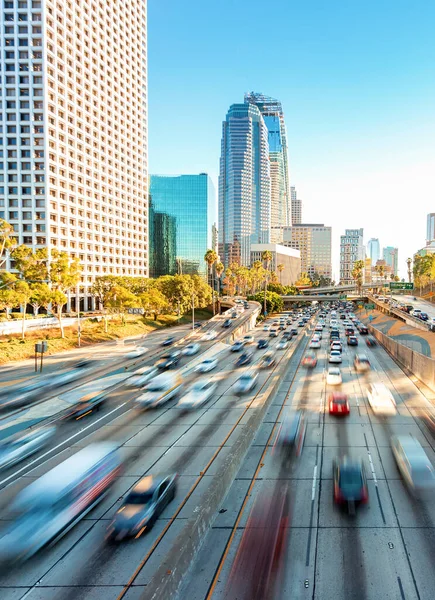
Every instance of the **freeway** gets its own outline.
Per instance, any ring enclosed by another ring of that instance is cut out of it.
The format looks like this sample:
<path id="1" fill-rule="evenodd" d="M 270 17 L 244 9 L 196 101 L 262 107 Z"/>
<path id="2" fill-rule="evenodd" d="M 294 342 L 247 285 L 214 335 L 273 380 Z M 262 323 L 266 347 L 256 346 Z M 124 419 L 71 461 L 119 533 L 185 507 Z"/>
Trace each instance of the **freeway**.
<path id="1" fill-rule="evenodd" d="M 225 500 L 216 512 L 215 519 L 180 596 L 191 600 L 272 598 L 355 600 L 404 599 L 432 600 L 435 592 L 435 577 L 432 565 L 435 558 L 435 503 L 415 499 L 407 490 L 395 465 L 390 446 L 390 435 L 409 433 L 419 439 L 434 465 L 434 440 L 417 416 L 419 407 L 428 405 L 421 393 L 381 348 L 366 348 L 363 337 L 358 335 L 361 348 L 345 347 L 341 370 L 344 382 L 340 387 L 350 398 L 351 414 L 341 420 L 329 415 L 326 400 L 332 389 L 326 382 L 328 336 L 324 336 L 316 368 L 310 372 L 298 365 L 294 374 L 291 369 L 282 382 L 281 387 Z M 245 565 L 244 586 L 234 596 L 229 576 L 239 551 L 250 512 L 261 499 L 274 498 L 283 488 L 287 494 L 290 507 L 285 538 L 284 564 L 281 572 L 277 573 L 274 594 L 255 596 L 250 585 L 252 572 L 260 578 L 265 550 L 253 545 L 250 549 L 253 565 Z M 363 507 L 352 517 L 337 511 L 333 506 L 332 460 L 343 454 L 362 459 L 366 469 L 370 499 L 368 507 Z M 305 444 L 301 457 L 283 466 L 274 448 L 276 432 L 286 406 L 302 407 L 307 411 L 308 423 Z M 394 394 L 399 414 L 387 421 L 374 415 L 367 403 L 365 389 L 369 381 L 385 383 Z M 354 354 L 359 351 L 369 355 L 372 367 L 368 375 L 357 374 L 353 367 Z"/>
<path id="2" fill-rule="evenodd" d="M 415 299 L 414 295 L 393 295 L 393 299 L 397 302 L 411 305 L 415 308 L 419 309 L 423 312 L 427 313 L 430 319 L 435 319 L 435 305 L 430 302 L 424 300 L 419 298 Z"/>

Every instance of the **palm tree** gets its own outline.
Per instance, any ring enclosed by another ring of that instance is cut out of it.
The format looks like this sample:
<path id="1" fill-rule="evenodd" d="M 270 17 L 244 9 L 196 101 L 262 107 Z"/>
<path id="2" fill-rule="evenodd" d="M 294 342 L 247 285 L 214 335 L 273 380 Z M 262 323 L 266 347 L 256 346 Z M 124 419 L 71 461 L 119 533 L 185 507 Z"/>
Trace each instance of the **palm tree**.
<path id="1" fill-rule="evenodd" d="M 218 278 L 218 297 L 219 297 L 221 286 L 221 277 L 224 270 L 224 264 L 220 261 L 215 264 L 215 271 Z"/>
<path id="2" fill-rule="evenodd" d="M 281 286 L 282 284 L 282 272 L 285 268 L 284 264 L 279 264 L 278 263 L 277 268 L 279 272 L 279 280 Z"/>
<path id="3" fill-rule="evenodd" d="M 212 272 L 212 268 L 218 259 L 217 253 L 212 249 L 208 249 L 204 256 L 204 259 L 208 266 L 209 277 L 212 281 L 212 299 L 213 315 L 215 314 L 215 310 L 214 283 L 214 275 Z"/>
<path id="4" fill-rule="evenodd" d="M 270 263 L 272 260 L 272 254 L 271 252 L 266 250 L 267 251 L 263 251 L 261 255 L 262 261 L 266 263 L 265 269 L 266 269 L 265 279 L 264 294 L 264 299 L 263 314 L 266 315 L 266 298 L 268 279 L 268 271 Z"/>
<path id="5" fill-rule="evenodd" d="M 357 286 L 359 296 L 361 296 L 362 290 L 363 277 L 364 267 L 364 261 L 362 260 L 356 260 L 353 266 L 352 272 L 351 274 Z"/>

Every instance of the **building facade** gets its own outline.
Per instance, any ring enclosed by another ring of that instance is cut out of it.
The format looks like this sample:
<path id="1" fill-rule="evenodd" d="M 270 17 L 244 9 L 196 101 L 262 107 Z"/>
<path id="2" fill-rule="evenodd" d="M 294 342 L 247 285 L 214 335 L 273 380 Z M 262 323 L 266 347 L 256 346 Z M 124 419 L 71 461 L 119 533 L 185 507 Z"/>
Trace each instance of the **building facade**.
<path id="1" fill-rule="evenodd" d="M 363 241 L 363 228 L 359 229 L 346 229 L 345 234 L 340 237 L 340 283 L 345 285 L 354 283 L 352 272 L 354 264 L 357 260 L 364 260 L 365 256 Z"/>
<path id="2" fill-rule="evenodd" d="M 429 213 L 427 216 L 426 240 L 426 245 L 428 246 L 433 242 L 435 242 L 435 213 Z"/>
<path id="3" fill-rule="evenodd" d="M 383 249 L 383 260 L 385 261 L 386 265 L 390 267 L 393 274 L 396 275 L 398 274 L 398 248 L 392 247 L 387 247 Z"/>
<path id="4" fill-rule="evenodd" d="M 215 188 L 209 176 L 204 173 L 197 175 L 164 176 L 160 175 L 150 175 L 150 277 L 157 277 L 162 275 L 187 274 L 199 274 L 206 277 L 207 267 L 203 257 L 207 250 L 213 248 L 217 216 Z"/>
<path id="5" fill-rule="evenodd" d="M 148 275 L 147 226 L 147 26 L 146 2 L 114 0 L 63 2 L 52 0 L 7 1 L 2 2 L 0 43 L 2 80 L 0 102 L 0 216 L 13 224 L 18 244 L 25 244 L 32 248 L 57 248 L 80 260 L 83 270 L 81 281 L 68 303 L 70 310 L 78 308 L 76 300 L 80 297 L 82 311 L 94 307 L 94 300 L 89 296 L 88 289 L 95 277 L 106 274 L 144 276 Z M 9 259 L 4 268 L 14 269 Z"/>
<path id="6" fill-rule="evenodd" d="M 301 224 L 290 227 L 283 228 L 283 245 L 300 250 L 301 261 L 301 271 L 311 276 L 315 274 L 332 279 L 331 241 L 332 229 L 324 224 Z"/>
<path id="7" fill-rule="evenodd" d="M 271 243 L 269 244 L 252 244 L 251 249 L 250 258 L 252 267 L 254 262 L 258 260 L 262 261 L 262 253 L 265 251 L 270 251 L 272 255 L 272 259 L 268 269 L 276 272 L 279 282 L 283 285 L 293 285 L 300 276 L 301 268 L 300 251 L 280 245 Z M 283 265 L 284 269 L 280 272 L 277 265 Z"/>
<path id="8" fill-rule="evenodd" d="M 367 246 L 367 256 L 371 259 L 372 263 L 372 265 L 375 265 L 378 260 L 381 259 L 381 255 L 379 239 L 375 238 L 371 238 L 368 243 Z"/>
<path id="9" fill-rule="evenodd" d="M 262 115 L 268 131 L 271 189 L 271 242 L 280 242 L 283 240 L 274 240 L 275 227 L 291 224 L 291 205 L 289 183 L 287 137 L 283 110 L 280 102 L 273 98 L 252 92 L 245 95 L 245 103 L 252 104 L 258 107 Z"/>
<path id="10" fill-rule="evenodd" d="M 252 243 L 270 243 L 271 189 L 268 131 L 262 115 L 257 106 L 247 103 L 231 105 L 223 124 L 219 182 L 219 253 L 225 266 L 234 263 L 246 266 L 250 265 L 250 248 Z"/>
<path id="11" fill-rule="evenodd" d="M 293 185 L 291 188 L 291 225 L 298 225 L 302 223 L 302 200 L 297 197 L 297 193 L 296 189 Z"/>

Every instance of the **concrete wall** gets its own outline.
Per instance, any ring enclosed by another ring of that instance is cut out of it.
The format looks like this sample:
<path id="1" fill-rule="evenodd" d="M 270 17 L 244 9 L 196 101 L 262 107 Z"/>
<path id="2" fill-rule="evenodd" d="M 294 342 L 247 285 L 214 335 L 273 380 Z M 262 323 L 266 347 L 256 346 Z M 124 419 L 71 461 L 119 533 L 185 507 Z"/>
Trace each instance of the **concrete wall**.
<path id="1" fill-rule="evenodd" d="M 382 345 L 397 362 L 410 371 L 423 383 L 429 387 L 433 391 L 435 391 L 435 360 L 416 352 L 387 336 L 369 324 L 369 328 L 372 334 Z"/>

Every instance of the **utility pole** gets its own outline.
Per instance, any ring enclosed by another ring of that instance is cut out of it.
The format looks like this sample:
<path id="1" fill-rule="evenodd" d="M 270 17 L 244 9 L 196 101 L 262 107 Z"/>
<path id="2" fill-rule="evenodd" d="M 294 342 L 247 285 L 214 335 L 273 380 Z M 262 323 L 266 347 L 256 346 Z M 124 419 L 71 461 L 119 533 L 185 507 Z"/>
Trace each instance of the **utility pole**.
<path id="1" fill-rule="evenodd" d="M 192 289 L 192 330 L 193 332 L 195 328 L 194 323 L 194 292 Z"/>

